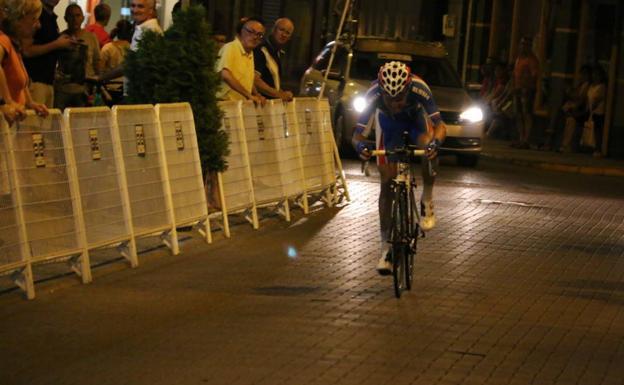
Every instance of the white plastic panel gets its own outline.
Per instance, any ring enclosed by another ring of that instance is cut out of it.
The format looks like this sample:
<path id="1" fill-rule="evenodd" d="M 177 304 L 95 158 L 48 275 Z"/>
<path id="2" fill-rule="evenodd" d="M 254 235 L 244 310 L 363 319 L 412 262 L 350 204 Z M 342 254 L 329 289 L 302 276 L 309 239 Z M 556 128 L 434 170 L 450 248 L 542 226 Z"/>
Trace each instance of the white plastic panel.
<path id="1" fill-rule="evenodd" d="M 169 211 L 166 183 L 163 169 L 166 165 L 161 150 L 158 124 L 153 106 L 149 105 L 134 105 L 130 106 L 117 106 L 113 108 L 113 112 L 118 130 L 126 177 L 135 236 L 140 236 L 158 232 L 173 227 L 172 216 Z"/>
<path id="2" fill-rule="evenodd" d="M 298 131 L 292 121 L 292 115 L 289 120 L 287 109 L 284 105 L 281 100 L 272 100 L 263 108 L 263 113 L 266 119 L 271 121 L 275 129 L 275 148 L 278 160 L 278 169 L 281 177 L 282 190 L 285 197 L 292 197 L 302 195 L 305 189 L 304 182 L 302 165 L 300 158 Z"/>
<path id="3" fill-rule="evenodd" d="M 277 140 L 283 136 L 283 128 L 281 124 L 277 124 L 277 119 L 269 110 L 254 106 L 253 102 L 248 101 L 242 104 L 243 116 L 253 183 L 253 188 L 256 201 L 259 204 L 283 200 L 284 196 L 279 169 L 279 161 L 277 147 Z"/>
<path id="4" fill-rule="evenodd" d="M 119 181 L 121 169 L 116 163 L 113 146 L 112 135 L 112 114 L 108 107 L 97 107 L 95 108 L 69 108 L 65 110 L 65 114 L 72 138 L 72 148 L 75 159 L 88 246 L 92 248 L 116 242 L 130 237 L 130 229 L 125 219 L 121 187 Z"/>
<path id="5" fill-rule="evenodd" d="M 198 144 L 192 110 L 189 103 L 176 103 L 174 104 L 160 104 L 156 106 L 156 112 L 160 125 L 163 140 L 176 224 L 180 225 L 198 221 L 207 218 L 208 212 L 202 174 Z"/>
<path id="6" fill-rule="evenodd" d="M 70 184 L 68 167 L 62 134 L 63 118 L 59 110 L 51 110 L 49 116 L 44 119 L 30 113 L 25 120 L 17 124 L 16 130 L 11 127 L 9 137 L 15 162 L 15 170 L 17 177 L 17 193 L 20 197 L 28 246 L 33 260 L 70 255 L 82 250 L 86 246 L 80 244 L 83 237 L 82 230 L 78 224 L 77 211 Z"/>
<path id="7" fill-rule="evenodd" d="M 315 98 L 297 98 L 293 101 L 299 133 L 299 142 L 301 146 L 301 152 L 304 172 L 306 190 L 311 191 L 322 189 L 332 185 L 335 181 L 333 167 L 333 150 L 330 140 L 334 140 L 330 137 L 331 121 L 329 115 L 329 106 L 326 99 L 321 103 Z"/>
<path id="8" fill-rule="evenodd" d="M 20 225 L 19 220 L 15 184 L 14 186 L 15 175 L 9 166 L 10 161 L 8 143 L 9 128 L 4 119 L 0 115 L 0 271 L 21 262 L 25 263 L 28 256 L 22 254 L 24 240 L 20 238 Z"/>
<path id="9" fill-rule="evenodd" d="M 223 111 L 222 129 L 227 132 L 229 140 L 229 148 L 230 152 L 226 159 L 228 167 L 223 174 L 223 186 L 225 199 L 228 211 L 233 212 L 252 207 L 254 203 L 254 197 L 252 185 L 249 160 L 246 150 L 246 144 L 244 134 L 244 124 L 241 107 L 241 102 L 237 101 L 224 101 L 219 103 L 219 108 Z"/>

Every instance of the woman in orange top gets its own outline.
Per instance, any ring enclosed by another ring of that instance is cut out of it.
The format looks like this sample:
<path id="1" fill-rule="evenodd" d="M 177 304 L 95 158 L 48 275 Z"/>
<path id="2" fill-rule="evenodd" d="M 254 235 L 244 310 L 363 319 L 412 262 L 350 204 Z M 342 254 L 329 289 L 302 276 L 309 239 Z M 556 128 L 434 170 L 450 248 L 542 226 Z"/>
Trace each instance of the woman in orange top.
<path id="1" fill-rule="evenodd" d="M 38 115 L 47 116 L 48 111 L 45 105 L 33 102 L 28 89 L 29 78 L 22 61 L 21 56 L 17 49 L 20 40 L 32 36 L 39 26 L 39 19 L 42 9 L 41 0 L 0 0 L 0 5 L 4 17 L 1 24 L 2 30 L 0 34 L 0 60 L 2 69 L 0 73 L 0 95 L 7 105 L 22 111 L 18 118 L 23 117 L 23 107 L 35 110 Z"/>

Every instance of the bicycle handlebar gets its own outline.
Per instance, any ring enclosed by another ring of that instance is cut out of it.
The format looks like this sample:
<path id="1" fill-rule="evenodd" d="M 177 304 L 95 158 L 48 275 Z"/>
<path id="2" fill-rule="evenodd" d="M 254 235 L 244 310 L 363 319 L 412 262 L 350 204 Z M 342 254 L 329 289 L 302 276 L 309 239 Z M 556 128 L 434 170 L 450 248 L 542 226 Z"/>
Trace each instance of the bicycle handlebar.
<path id="1" fill-rule="evenodd" d="M 397 148 L 399 149 L 391 150 L 374 150 L 370 153 L 374 156 L 397 155 L 405 155 L 420 156 L 424 156 L 426 153 L 426 151 L 422 149 L 411 149 Z"/>

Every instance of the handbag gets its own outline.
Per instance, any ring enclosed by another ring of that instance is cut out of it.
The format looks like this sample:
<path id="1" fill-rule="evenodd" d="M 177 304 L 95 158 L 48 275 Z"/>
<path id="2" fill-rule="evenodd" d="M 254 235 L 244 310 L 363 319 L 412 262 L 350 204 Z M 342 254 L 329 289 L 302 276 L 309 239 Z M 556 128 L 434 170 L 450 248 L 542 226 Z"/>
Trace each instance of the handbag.
<path id="1" fill-rule="evenodd" d="M 593 117 L 591 113 L 589 118 L 584 122 L 580 145 L 583 147 L 595 148 L 595 139 L 594 126 Z"/>

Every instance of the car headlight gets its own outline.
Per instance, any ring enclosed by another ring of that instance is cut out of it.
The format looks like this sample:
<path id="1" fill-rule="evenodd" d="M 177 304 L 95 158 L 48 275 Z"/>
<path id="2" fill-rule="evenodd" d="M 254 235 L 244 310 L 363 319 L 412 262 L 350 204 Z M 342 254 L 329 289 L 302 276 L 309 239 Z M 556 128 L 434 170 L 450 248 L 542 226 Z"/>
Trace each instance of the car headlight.
<path id="1" fill-rule="evenodd" d="M 358 97 L 357 97 L 353 100 L 352 105 L 356 112 L 359 113 L 363 112 L 366 108 L 368 104 L 365 98 L 360 96 Z"/>
<path id="2" fill-rule="evenodd" d="M 477 107 L 471 107 L 466 110 L 460 114 L 460 119 L 468 121 L 472 123 L 476 123 L 482 121 L 483 119 L 483 112 L 481 108 Z"/>

